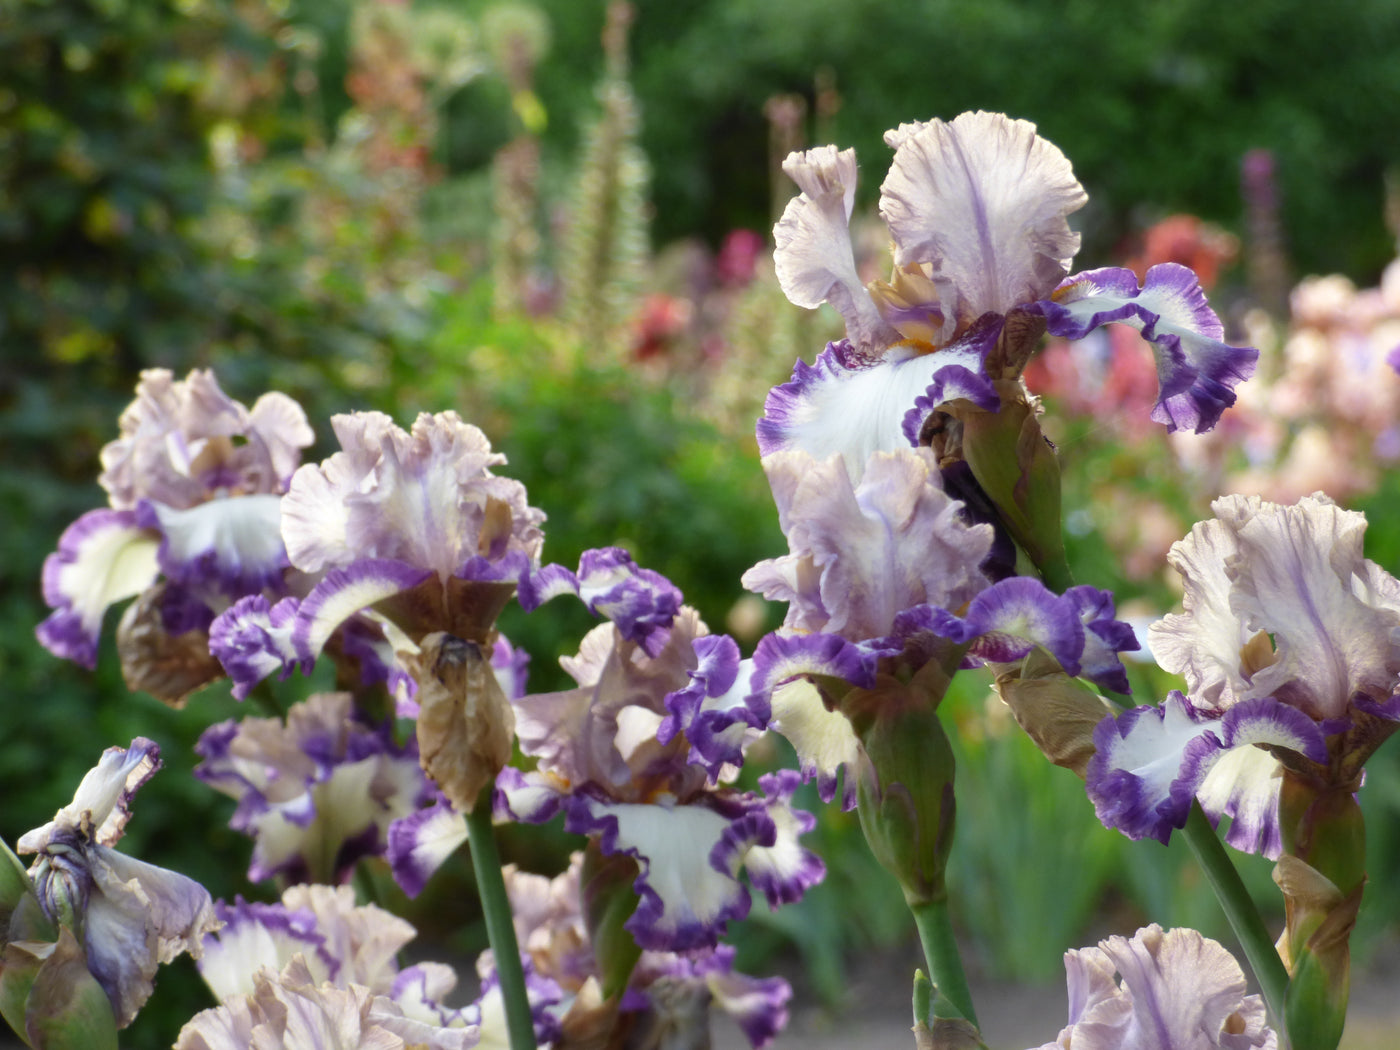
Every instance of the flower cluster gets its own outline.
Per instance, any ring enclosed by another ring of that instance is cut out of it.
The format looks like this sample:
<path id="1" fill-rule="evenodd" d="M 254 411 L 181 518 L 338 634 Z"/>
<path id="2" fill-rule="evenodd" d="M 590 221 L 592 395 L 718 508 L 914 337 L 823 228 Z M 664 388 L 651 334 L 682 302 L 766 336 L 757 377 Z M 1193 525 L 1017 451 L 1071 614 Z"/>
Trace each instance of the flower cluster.
<path id="1" fill-rule="evenodd" d="M 313 435 L 301 408 L 283 393 L 265 394 L 249 409 L 224 395 L 211 371 L 196 371 L 180 382 L 164 369 L 143 372 L 135 400 L 120 416 L 121 437 L 102 449 L 103 472 L 98 480 L 109 494 L 109 508 L 85 513 L 62 534 L 58 550 L 44 563 L 44 596 L 55 611 L 38 629 L 39 640 L 53 653 L 93 668 L 104 613 L 113 603 L 142 594 L 123 622 L 123 653 L 129 681 L 174 701 L 219 675 L 217 665 L 210 666 L 204 635 L 215 615 L 243 596 L 285 593 L 284 573 L 290 563 L 280 535 L 281 496 Z M 197 631 L 200 644 L 174 652 L 175 638 Z"/>
<path id="2" fill-rule="evenodd" d="M 820 860 L 797 844 L 798 835 L 811 827 L 811 818 L 789 808 L 796 777 L 786 772 L 762 778 L 763 796 L 731 787 L 749 732 L 766 725 L 766 713 L 741 684 L 737 646 L 713 637 L 693 609 L 679 604 L 679 594 L 666 579 L 637 568 L 620 550 L 586 554 L 572 587 L 540 588 L 541 595 L 572 590 L 610 620 L 585 635 L 577 655 L 560 661 L 578 686 L 564 692 L 526 695 L 514 703 L 520 749 L 538 763 L 531 773 L 506 768 L 498 781 L 498 811 L 514 819 L 538 824 L 564 811 L 566 829 L 595 836 L 604 854 L 632 856 L 639 866 L 634 886 L 642 901 L 626 926 L 641 947 L 671 951 L 714 946 L 726 923 L 747 914 L 751 898 L 738 877 L 742 867 L 773 907 L 796 900 L 824 874 Z"/>

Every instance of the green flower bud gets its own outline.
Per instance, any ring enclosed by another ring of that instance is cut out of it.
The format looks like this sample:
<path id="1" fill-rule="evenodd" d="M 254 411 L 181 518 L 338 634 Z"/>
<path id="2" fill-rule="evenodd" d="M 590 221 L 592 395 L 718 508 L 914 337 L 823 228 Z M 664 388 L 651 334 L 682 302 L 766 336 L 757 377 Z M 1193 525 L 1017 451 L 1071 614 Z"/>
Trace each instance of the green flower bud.
<path id="1" fill-rule="evenodd" d="M 877 860 L 897 878 L 911 907 L 946 897 L 944 876 L 953 838 L 955 811 L 953 784 L 955 763 L 950 743 L 936 713 L 936 700 L 926 691 L 890 679 L 864 694 L 860 710 L 851 718 L 866 752 L 858 782 L 858 810 L 864 834 Z"/>

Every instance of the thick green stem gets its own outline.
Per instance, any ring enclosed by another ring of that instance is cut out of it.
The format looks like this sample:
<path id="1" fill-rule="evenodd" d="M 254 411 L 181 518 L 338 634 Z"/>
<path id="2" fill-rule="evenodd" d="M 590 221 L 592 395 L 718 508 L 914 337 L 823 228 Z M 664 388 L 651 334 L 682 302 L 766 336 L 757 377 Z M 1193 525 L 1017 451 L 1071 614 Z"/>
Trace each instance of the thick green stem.
<path id="1" fill-rule="evenodd" d="M 1184 830 L 1186 840 L 1211 885 L 1244 952 L 1275 1022 L 1276 1030 L 1283 1033 L 1284 1004 L 1289 978 L 1268 931 L 1238 873 L 1198 802 L 1194 802 Z"/>
<path id="2" fill-rule="evenodd" d="M 919 934 L 929 972 L 940 999 L 944 999 L 955 1008 L 960 1016 L 975 1025 L 978 1023 L 960 956 L 953 933 L 947 899 L 945 895 L 942 899 L 910 905 Z"/>
<path id="3" fill-rule="evenodd" d="M 469 844 L 479 893 L 505 1008 L 511 1050 L 536 1050 L 536 1040 L 510 904 L 506 891 L 492 825 L 492 784 L 484 788 L 466 819 Z"/>

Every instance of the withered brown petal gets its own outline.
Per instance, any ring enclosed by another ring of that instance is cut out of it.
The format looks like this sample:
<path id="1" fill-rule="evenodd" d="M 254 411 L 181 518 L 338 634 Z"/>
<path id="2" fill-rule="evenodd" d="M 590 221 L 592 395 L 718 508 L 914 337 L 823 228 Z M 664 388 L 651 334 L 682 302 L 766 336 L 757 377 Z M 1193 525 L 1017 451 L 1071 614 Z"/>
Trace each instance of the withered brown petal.
<path id="1" fill-rule="evenodd" d="M 1092 736 L 1097 725 L 1115 710 L 1107 701 L 1064 673 L 1053 659 L 1033 651 L 1024 663 L 997 675 L 994 687 L 1032 741 L 1053 764 L 1072 770 L 1082 779 L 1095 750 Z"/>
<path id="2" fill-rule="evenodd" d="M 182 708 L 191 694 L 224 676 L 224 669 L 210 650 L 207 632 L 195 630 L 172 636 L 165 630 L 161 607 L 166 585 L 160 583 L 144 592 L 125 610 L 117 630 L 116 639 L 124 679 L 129 689 L 147 692 L 176 709 Z"/>
<path id="3" fill-rule="evenodd" d="M 411 667 L 418 685 L 417 699 L 420 706 L 417 730 L 421 766 L 459 812 L 470 812 L 482 791 L 511 759 L 515 715 L 494 674 L 488 654 L 479 644 L 440 631 L 425 637 Z"/>

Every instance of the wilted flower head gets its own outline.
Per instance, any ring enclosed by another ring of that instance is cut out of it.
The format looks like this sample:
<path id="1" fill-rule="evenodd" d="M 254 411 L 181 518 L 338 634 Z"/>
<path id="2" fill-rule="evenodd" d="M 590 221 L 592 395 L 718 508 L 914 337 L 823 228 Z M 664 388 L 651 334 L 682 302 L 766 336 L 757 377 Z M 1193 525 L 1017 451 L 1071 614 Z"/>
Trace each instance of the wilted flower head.
<path id="1" fill-rule="evenodd" d="M 1069 1023 L 1055 1040 L 1038 1050 L 1243 1050 L 1277 1047 L 1277 1036 L 1267 1025 L 1264 1005 L 1259 995 L 1246 995 L 1245 977 L 1237 962 L 1221 945 L 1188 928 L 1165 931 L 1155 924 L 1138 931 L 1131 939 L 1113 935 L 1094 947 L 1066 952 L 1065 960 L 1070 996 Z"/>
<path id="2" fill-rule="evenodd" d="M 413 746 L 396 745 L 389 724 L 373 727 L 356 719 L 349 693 L 316 694 L 291 708 L 285 722 L 276 718 L 248 718 L 210 726 L 196 747 L 203 761 L 194 774 L 239 803 L 230 824 L 256 839 L 248 878 L 257 881 L 282 873 L 297 881 L 337 881 L 362 857 L 384 852 L 390 823 L 413 812 L 432 795 Z"/>
<path id="3" fill-rule="evenodd" d="M 1317 783 L 1356 790 L 1364 762 L 1400 723 L 1400 583 L 1363 555 L 1364 515 L 1344 510 L 1319 493 L 1287 507 L 1243 495 L 1224 497 L 1212 505 L 1216 518 L 1196 525 L 1189 536 L 1174 546 L 1168 561 L 1183 575 L 1185 612 L 1169 616 L 1150 629 L 1152 652 L 1165 669 L 1185 675 L 1187 694 L 1173 692 L 1160 707 L 1143 707 L 1102 723 L 1096 733 L 1097 755 L 1089 767 L 1088 789 L 1103 821 L 1134 838 L 1148 836 L 1164 840 L 1185 821 L 1194 796 L 1212 818 L 1233 817 L 1227 841 L 1239 849 L 1277 857 L 1282 844 L 1278 815 L 1280 759 Z"/>
<path id="4" fill-rule="evenodd" d="M 163 574 L 168 584 L 151 609 L 142 611 L 171 636 L 207 628 L 212 617 L 236 597 L 279 588 L 288 562 L 279 531 L 281 494 L 313 434 L 299 405 L 281 393 L 264 394 L 250 410 L 223 394 L 211 372 L 197 370 L 180 382 L 164 369 L 143 371 L 136 399 L 121 416 L 121 437 L 103 448 L 101 482 L 109 494 L 110 508 L 86 513 L 66 530 L 44 568 L 44 598 L 56 610 L 38 629 L 39 640 L 54 653 L 92 668 L 103 616 L 110 604 L 149 590 Z"/>
<path id="5" fill-rule="evenodd" d="M 829 346 L 812 367 L 799 361 L 790 382 L 772 390 L 757 432 L 763 453 L 800 448 L 819 458 L 839 451 L 853 477 L 863 469 L 870 453 L 919 443 L 927 416 L 942 406 L 962 399 L 991 412 L 1000 404 L 997 381 L 1016 380 L 1044 331 L 1074 339 L 1115 320 L 1141 330 L 1157 355 L 1160 391 L 1151 416 L 1171 429 L 1209 430 L 1234 398 L 1232 387 L 1252 372 L 1257 351 L 1224 345 L 1221 326 L 1191 271 L 1172 262 L 1151 268 L 1141 288 L 1130 270 L 1102 269 L 1066 277 L 1080 241 L 1066 219 L 1088 199 L 1065 158 L 1031 123 L 979 111 L 954 118 L 902 125 L 885 136 L 896 153 L 882 188 L 880 207 L 894 245 L 894 270 L 890 281 L 863 285 L 856 271 L 849 230 L 857 174 L 854 151 L 825 146 L 788 156 L 783 168 L 801 189 L 775 228 L 775 267 L 789 300 L 810 309 L 828 301 L 845 319 L 847 338 Z"/>
<path id="6" fill-rule="evenodd" d="M 108 995 L 118 1027 L 127 1026 L 150 996 L 157 967 L 186 951 L 198 958 L 204 935 L 218 926 L 207 891 L 188 878 L 119 853 L 113 848 L 124 834 L 133 795 L 160 766 L 159 749 L 151 740 L 136 738 L 128 749 L 111 748 L 82 780 L 71 803 L 59 810 L 52 821 L 23 835 L 16 844 L 19 854 L 38 854 L 30 870 L 41 905 L 54 924 L 71 928 L 81 941 L 89 970 Z"/>

